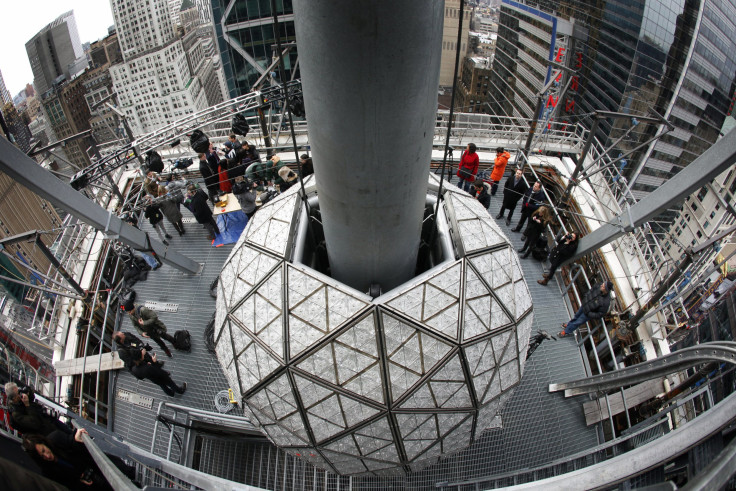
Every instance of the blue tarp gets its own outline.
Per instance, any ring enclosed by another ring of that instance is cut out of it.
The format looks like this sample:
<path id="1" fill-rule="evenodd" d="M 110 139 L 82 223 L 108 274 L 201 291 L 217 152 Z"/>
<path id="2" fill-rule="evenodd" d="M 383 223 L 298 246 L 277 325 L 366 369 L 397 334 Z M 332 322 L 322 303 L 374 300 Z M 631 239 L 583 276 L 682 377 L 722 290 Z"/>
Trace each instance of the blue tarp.
<path id="1" fill-rule="evenodd" d="M 237 242 L 245 227 L 248 221 L 248 218 L 242 210 L 238 210 L 238 211 L 217 215 L 216 220 L 221 233 L 217 235 L 212 245 L 216 247 L 223 245 Z"/>

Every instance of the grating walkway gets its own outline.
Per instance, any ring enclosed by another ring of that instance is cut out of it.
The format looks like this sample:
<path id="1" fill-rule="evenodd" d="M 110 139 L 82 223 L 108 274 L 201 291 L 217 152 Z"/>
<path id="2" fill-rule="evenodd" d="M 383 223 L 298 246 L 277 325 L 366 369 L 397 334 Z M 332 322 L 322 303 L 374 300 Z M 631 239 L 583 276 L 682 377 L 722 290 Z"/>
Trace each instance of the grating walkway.
<path id="1" fill-rule="evenodd" d="M 350 481 L 355 489 L 415 489 L 434 488 L 437 482 L 456 482 L 535 467 L 599 444 L 595 427 L 585 427 L 581 398 L 565 399 L 561 393 L 549 394 L 548 384 L 585 377 L 582 359 L 573 338 L 569 337 L 554 341 L 544 341 L 527 362 L 522 381 L 502 411 L 499 427 L 487 430 L 471 447 L 424 470 L 398 480 L 383 481 L 378 478 L 354 478 Z M 205 266 L 201 275 L 187 276 L 168 266 L 149 273 L 149 279 L 134 286 L 139 299 L 178 304 L 178 312 L 159 312 L 170 334 L 179 329 L 188 329 L 192 336 L 193 348 L 191 353 L 174 352 L 173 359 L 162 357 L 176 382 L 187 381 L 189 388 L 184 396 L 168 397 L 155 385 L 147 381 L 138 381 L 128 372 L 118 371 L 116 389 L 124 389 L 153 398 L 153 409 L 147 409 L 116 399 L 114 403 L 114 431 L 131 443 L 146 449 L 150 449 L 157 405 L 163 400 L 215 412 L 214 395 L 228 385 L 215 357 L 206 350 L 203 337 L 205 328 L 215 307 L 215 300 L 208 295 L 209 285 L 219 272 L 233 245 L 212 248 L 201 226 L 186 219 L 191 214 L 183 208 L 187 233 L 184 237 L 175 236 L 170 245 Z M 233 437 L 201 440 L 197 468 L 251 485 L 272 488 L 264 480 L 265 464 L 280 452 L 268 444 L 258 442 L 248 443 Z M 555 335 L 561 323 L 570 319 L 556 282 L 544 287 L 535 283 L 542 275 L 542 264 L 530 257 L 521 263 L 534 301 L 534 333 L 541 328 Z M 165 457 L 168 444 L 168 430 L 159 430 L 153 452 Z M 522 244 L 521 235 L 513 232 L 501 220 L 500 225 L 517 248 Z M 304 482 L 296 476 L 289 487 L 300 488 L 308 483 L 313 471 L 306 469 Z M 489 211 L 494 217 L 498 212 L 502 196 L 500 191 L 492 200 Z M 178 460 L 179 446 L 173 444 L 171 459 Z M 128 319 L 123 319 L 124 330 L 134 329 Z M 284 467 L 283 454 L 280 461 L 276 456 L 277 466 Z M 520 213 L 517 209 L 512 225 L 516 225 Z M 146 222 L 142 228 L 155 236 Z M 243 462 L 257 457 L 260 462 Z"/>

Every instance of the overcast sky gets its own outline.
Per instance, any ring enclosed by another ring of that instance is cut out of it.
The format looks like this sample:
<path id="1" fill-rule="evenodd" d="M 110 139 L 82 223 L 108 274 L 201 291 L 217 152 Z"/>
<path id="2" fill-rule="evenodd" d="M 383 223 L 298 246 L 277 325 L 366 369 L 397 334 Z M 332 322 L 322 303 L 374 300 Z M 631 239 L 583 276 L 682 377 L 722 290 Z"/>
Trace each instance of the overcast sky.
<path id="1" fill-rule="evenodd" d="M 44 27 L 62 14 L 70 10 L 74 11 L 81 42 L 93 42 L 107 35 L 108 27 L 114 25 L 109 0 L 3 0 L 0 10 L 5 21 L 0 33 L 0 69 L 7 88 L 12 97 L 16 95 L 29 83 L 33 83 L 33 76 L 24 44 Z"/>

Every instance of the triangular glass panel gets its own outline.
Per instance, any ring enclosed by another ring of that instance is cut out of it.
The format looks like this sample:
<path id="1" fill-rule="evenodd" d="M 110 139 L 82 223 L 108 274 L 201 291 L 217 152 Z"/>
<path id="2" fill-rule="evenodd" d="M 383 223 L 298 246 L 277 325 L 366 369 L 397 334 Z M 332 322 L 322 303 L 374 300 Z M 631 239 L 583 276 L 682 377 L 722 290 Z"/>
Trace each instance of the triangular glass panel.
<path id="1" fill-rule="evenodd" d="M 337 384 L 336 364 L 333 350 L 331 344 L 327 344 L 298 364 L 299 368 L 311 374 L 334 384 Z"/>
<path id="2" fill-rule="evenodd" d="M 294 375 L 294 376 L 303 406 L 308 409 L 331 396 L 334 392 L 333 390 L 316 383 L 297 374 Z"/>

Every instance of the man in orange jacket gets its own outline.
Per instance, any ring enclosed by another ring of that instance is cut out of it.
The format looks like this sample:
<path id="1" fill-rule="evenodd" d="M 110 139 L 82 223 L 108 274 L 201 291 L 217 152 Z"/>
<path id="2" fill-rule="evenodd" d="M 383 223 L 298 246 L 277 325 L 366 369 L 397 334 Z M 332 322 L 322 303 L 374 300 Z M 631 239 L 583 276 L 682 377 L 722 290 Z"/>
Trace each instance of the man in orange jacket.
<path id="1" fill-rule="evenodd" d="M 491 192 L 491 196 L 495 195 L 498 187 L 498 185 L 503 176 L 510 157 L 510 153 L 506 151 L 503 147 L 498 147 L 496 150 L 497 153 L 492 173 L 490 177 L 491 181 L 493 181 Z"/>

